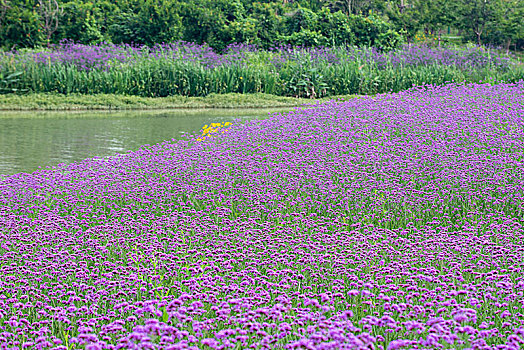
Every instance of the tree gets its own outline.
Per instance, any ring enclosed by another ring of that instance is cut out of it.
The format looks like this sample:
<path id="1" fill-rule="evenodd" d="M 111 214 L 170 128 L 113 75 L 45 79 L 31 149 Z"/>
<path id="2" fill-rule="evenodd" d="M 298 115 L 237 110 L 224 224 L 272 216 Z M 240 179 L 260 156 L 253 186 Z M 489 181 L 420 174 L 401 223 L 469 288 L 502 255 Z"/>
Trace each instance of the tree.
<path id="1" fill-rule="evenodd" d="M 33 5 L 20 1 L 11 1 L 10 8 L 7 9 L 0 34 L 0 46 L 12 49 L 16 47 L 34 47 L 42 44 L 43 40 L 40 17 L 37 11 L 33 9 Z"/>
<path id="2" fill-rule="evenodd" d="M 458 12 L 461 18 L 458 22 L 464 29 L 470 29 L 475 35 L 478 46 L 482 44 L 482 37 L 487 25 L 495 19 L 495 0 L 459 0 L 458 5 Z"/>
<path id="3" fill-rule="evenodd" d="M 177 1 L 173 0 L 148 0 L 137 2 L 118 15 L 109 30 L 113 40 L 116 43 L 129 43 L 152 46 L 157 43 L 180 41 L 182 29 L 182 21 L 176 9 Z"/>
<path id="4" fill-rule="evenodd" d="M 456 22 L 456 15 L 457 9 L 456 2 L 447 0 L 434 0 L 430 1 L 422 0 L 412 0 L 411 7 L 415 13 L 417 13 L 425 32 L 433 35 L 438 34 L 438 40 L 440 46 L 442 29 Z"/>
<path id="5" fill-rule="evenodd" d="M 268 3 L 254 2 L 252 7 L 250 16 L 256 20 L 256 30 L 259 43 L 264 49 L 270 48 L 278 40 L 278 36 L 282 31 L 282 24 L 283 20 L 280 14 L 284 11 L 281 3 Z"/>
<path id="6" fill-rule="evenodd" d="M 372 5 L 372 0 L 323 0 L 326 6 L 333 12 L 341 11 L 342 12 L 349 16 L 351 14 L 358 14 L 363 12 L 367 9 Z"/>
<path id="7" fill-rule="evenodd" d="M 307 8 L 299 7 L 298 9 L 292 12 L 286 14 L 285 27 L 288 36 L 294 34 L 292 33 L 297 33 L 303 30 L 315 31 L 317 26 L 318 20 L 318 15 L 313 11 Z"/>
<path id="8" fill-rule="evenodd" d="M 349 24 L 355 39 L 355 41 L 351 43 L 357 46 L 371 46 L 376 47 L 382 50 L 390 50 L 402 43 L 402 37 L 398 32 L 394 30 L 393 26 L 385 21 L 381 17 L 372 14 L 372 15 L 366 17 L 361 15 L 349 15 Z"/>
<path id="9" fill-rule="evenodd" d="M 349 19 L 347 15 L 339 11 L 333 13 L 327 8 L 323 8 L 318 14 L 318 27 L 323 36 L 326 37 L 329 43 L 336 46 L 350 44 L 354 42 L 355 38 L 350 26 Z"/>
<path id="10" fill-rule="evenodd" d="M 251 44 L 255 44 L 259 42 L 257 35 L 257 21 L 249 16 L 248 18 L 244 18 L 235 20 L 228 23 L 225 27 L 221 37 L 224 44 L 243 43 Z"/>
<path id="11" fill-rule="evenodd" d="M 6 0 L 0 0 L 0 34 L 3 26 L 4 20 L 7 14 L 7 11 L 11 8 L 10 3 L 10 1 Z"/>
<path id="12" fill-rule="evenodd" d="M 71 1 L 64 4 L 64 13 L 62 17 L 61 24 L 55 36 L 54 40 L 61 39 L 66 39 L 77 43 L 88 44 L 98 43 L 104 41 L 106 39 L 102 33 L 102 29 L 99 20 L 101 12 L 97 5 L 91 2 L 84 3 L 76 1 Z"/>
<path id="13" fill-rule="evenodd" d="M 37 6 L 41 19 L 41 25 L 44 32 L 46 36 L 46 42 L 49 47 L 51 37 L 58 29 L 60 16 L 63 14 L 63 9 L 56 0 L 38 0 Z"/>
<path id="14" fill-rule="evenodd" d="M 206 43 L 216 50 L 220 51 L 226 48 L 228 44 L 227 39 L 231 33 L 231 28 L 227 28 L 231 22 L 242 19 L 245 14 L 240 11 L 244 8 L 237 5 L 239 4 L 233 4 L 228 0 L 192 0 L 180 4 L 182 5 L 179 13 L 182 19 L 183 31 L 183 40 L 200 44 Z"/>
<path id="15" fill-rule="evenodd" d="M 491 23 L 492 30 L 500 32 L 504 42 L 504 46 L 507 54 L 509 54 L 511 43 L 524 38 L 524 3 L 520 0 L 497 0 L 495 8 L 495 21 Z"/>
<path id="16" fill-rule="evenodd" d="M 388 20 L 392 23 L 397 31 L 400 32 L 406 36 L 409 44 L 411 38 L 413 38 L 423 25 L 423 21 L 419 11 L 413 4 L 409 4 L 404 0 L 388 0 L 384 7 L 384 14 Z"/>
<path id="17" fill-rule="evenodd" d="M 322 5 L 323 0 L 289 0 L 285 2 L 282 3 L 285 5 L 298 5 L 302 7 L 305 7 L 315 12 L 319 11 L 322 8 L 323 4 Z"/>

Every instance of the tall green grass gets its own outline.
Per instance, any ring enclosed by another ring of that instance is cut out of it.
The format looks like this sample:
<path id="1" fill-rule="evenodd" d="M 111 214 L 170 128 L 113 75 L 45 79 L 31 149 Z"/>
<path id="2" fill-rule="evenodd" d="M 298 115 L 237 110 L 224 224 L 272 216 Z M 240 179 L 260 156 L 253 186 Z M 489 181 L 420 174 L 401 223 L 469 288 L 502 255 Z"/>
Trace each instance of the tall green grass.
<path id="1" fill-rule="evenodd" d="M 188 96 L 206 96 L 210 94 L 241 93 L 245 94 L 262 93 L 284 96 L 315 98 L 347 94 L 369 95 L 388 92 L 397 92 L 410 88 L 414 85 L 431 84 L 444 84 L 448 82 L 514 82 L 524 79 L 524 64 L 514 61 L 509 68 L 490 66 L 474 69 L 466 69 L 452 65 L 429 64 L 425 65 L 409 65 L 405 66 L 389 62 L 380 66 L 371 60 L 352 60 L 344 59 L 337 63 L 320 60 L 315 61 L 307 53 L 296 59 L 281 59 L 278 52 L 268 52 L 258 51 L 248 53 L 244 61 L 208 68 L 200 63 L 165 56 L 161 57 L 138 56 L 134 61 L 115 65 L 105 70 L 101 69 L 83 70 L 77 68 L 74 64 L 58 62 L 50 63 L 37 63 L 26 53 L 25 59 L 15 59 L 8 55 L 0 55 L 0 73 L 5 74 L 16 72 L 22 72 L 17 81 L 10 83 L 12 91 L 50 92 L 64 94 L 122 94 L 146 97 L 163 97 L 175 95 Z M 337 55 L 344 55 L 341 49 Z"/>

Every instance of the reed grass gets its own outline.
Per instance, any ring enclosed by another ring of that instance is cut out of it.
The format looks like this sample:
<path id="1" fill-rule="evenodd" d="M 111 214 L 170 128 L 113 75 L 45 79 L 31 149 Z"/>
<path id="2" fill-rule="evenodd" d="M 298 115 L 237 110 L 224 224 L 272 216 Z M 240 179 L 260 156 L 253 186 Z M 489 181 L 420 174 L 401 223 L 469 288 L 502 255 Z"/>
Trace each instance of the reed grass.
<path id="1" fill-rule="evenodd" d="M 30 52 L 0 54 L 0 71 L 5 74 L 12 72 L 24 72 L 9 87 L 14 91 L 30 91 L 36 93 L 81 94 L 114 94 L 147 97 L 187 96 L 196 97 L 230 93 L 251 94 L 264 93 L 278 96 L 318 98 L 340 95 L 372 95 L 380 93 L 397 92 L 425 84 L 445 84 L 451 82 L 515 82 L 524 78 L 524 65 L 516 60 L 506 63 L 492 57 L 490 52 L 481 51 L 457 51 L 452 54 L 459 57 L 458 64 L 452 64 L 428 58 L 428 50 L 417 53 L 410 52 L 410 62 L 400 60 L 403 52 L 393 53 L 386 57 L 371 51 L 358 51 L 340 48 L 327 51 L 311 51 L 295 49 L 288 51 L 259 51 L 249 52 L 225 63 L 212 64 L 184 56 L 174 56 L 167 51 L 154 54 L 138 54 L 136 50 L 129 53 L 129 57 L 123 61 L 107 59 L 102 66 L 85 66 L 86 62 L 78 58 L 63 60 L 58 59 L 45 61 Z"/>

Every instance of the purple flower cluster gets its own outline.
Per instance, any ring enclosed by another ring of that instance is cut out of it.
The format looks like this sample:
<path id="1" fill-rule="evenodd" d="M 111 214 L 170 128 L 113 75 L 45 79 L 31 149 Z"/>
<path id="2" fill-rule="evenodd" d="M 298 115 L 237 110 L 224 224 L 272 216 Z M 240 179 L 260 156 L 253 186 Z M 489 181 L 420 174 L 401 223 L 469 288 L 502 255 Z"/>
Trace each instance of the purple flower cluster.
<path id="1" fill-rule="evenodd" d="M 180 60 L 187 62 L 194 62 L 208 68 L 235 63 L 243 62 L 246 52 L 255 51 L 255 46 L 243 44 L 230 45 L 225 54 L 217 54 L 209 46 L 183 42 L 156 45 L 151 48 L 144 46 L 134 46 L 125 44 L 119 45 L 104 43 L 100 45 L 89 45 L 77 44 L 68 41 L 64 41 L 58 45 L 53 45 L 50 51 L 40 51 L 33 54 L 33 59 L 39 64 L 53 64 L 57 63 L 70 64 L 83 71 L 98 70 L 106 71 L 122 64 L 135 63 L 140 60 L 149 59 L 157 60 L 161 59 Z"/>
<path id="2" fill-rule="evenodd" d="M 482 47 L 474 46 L 466 48 L 438 47 L 421 46 L 413 45 L 405 45 L 402 49 L 385 53 L 378 52 L 373 48 L 366 53 L 367 60 L 375 62 L 380 67 L 384 67 L 389 64 L 393 66 L 415 66 L 437 64 L 435 65 L 456 66 L 465 70 L 473 70 L 481 68 L 493 68 L 508 69 L 512 60 L 508 57 L 503 57 L 492 50 L 488 50 Z"/>
<path id="3" fill-rule="evenodd" d="M 154 145 L 146 145 L 136 152 L 4 177 L 0 181 L 0 349 L 251 349 L 519 349 L 524 343 L 524 115 L 524 81 L 516 84 L 424 86 L 399 93 L 316 105 L 270 115 L 268 119 L 234 124 L 223 134 L 198 142 L 199 134 Z"/>
<path id="4" fill-rule="evenodd" d="M 317 66 L 326 64 L 328 65 L 340 63 L 345 60 L 354 60 L 357 58 L 353 56 L 346 56 L 346 54 L 351 49 L 345 49 L 341 51 L 340 48 L 320 47 L 296 47 L 289 45 L 283 45 L 275 46 L 268 51 L 274 54 L 271 60 L 271 64 L 279 69 L 285 64 L 289 62 L 302 62 L 307 61 L 307 64 L 312 64 Z"/>
<path id="5" fill-rule="evenodd" d="M 357 62 L 368 65 L 376 65 L 380 70 L 389 67 L 396 68 L 400 66 L 407 67 L 413 67 L 434 65 L 455 66 L 463 70 L 471 71 L 477 69 L 487 68 L 508 69 L 511 65 L 511 58 L 501 56 L 494 51 L 479 47 L 458 48 L 454 47 L 437 47 L 410 45 L 405 45 L 399 49 L 383 53 L 375 48 L 361 48 L 350 46 L 345 48 L 315 47 L 311 48 L 301 47 L 293 47 L 288 45 L 275 47 L 271 51 L 275 53 L 272 62 L 277 68 L 290 61 L 300 61 L 306 59 L 315 65 L 334 64 L 339 64 L 343 62 Z"/>
<path id="6" fill-rule="evenodd" d="M 117 45 L 105 43 L 98 45 L 89 45 L 77 44 L 68 41 L 64 41 L 58 45 L 53 45 L 51 50 L 37 52 L 33 54 L 33 58 L 37 63 L 44 64 L 53 64 L 60 63 L 73 65 L 80 70 L 88 71 L 93 70 L 107 70 L 120 64 L 136 61 L 137 56 L 142 52 L 142 48 L 129 45 Z"/>
<path id="7" fill-rule="evenodd" d="M 250 65 L 260 60 L 256 57 L 268 54 L 272 56 L 266 61 L 278 70 L 285 64 L 300 62 L 306 62 L 316 65 L 324 65 L 339 64 L 343 62 L 358 62 L 368 65 L 375 65 L 380 69 L 390 66 L 394 68 L 399 67 L 438 65 L 455 66 L 461 69 L 471 71 L 477 69 L 487 68 L 508 69 L 511 65 L 511 58 L 503 57 L 494 52 L 481 47 L 459 48 L 446 47 L 436 48 L 425 46 L 405 46 L 397 50 L 384 53 L 373 49 L 352 47 L 342 48 L 317 47 L 313 48 L 285 46 L 277 46 L 266 52 L 253 45 L 243 44 L 233 44 L 228 47 L 223 54 L 215 53 L 210 46 L 184 42 L 165 44 L 159 44 L 151 48 L 145 46 L 139 47 L 128 45 L 117 45 L 105 43 L 97 46 L 84 45 L 65 41 L 58 45 L 54 45 L 51 50 L 40 51 L 31 54 L 31 59 L 41 64 L 51 64 L 60 63 L 74 66 L 83 71 L 96 70 L 107 70 L 118 67 L 123 64 L 138 64 L 146 60 L 159 60 L 163 59 L 196 63 L 207 69 L 230 65 Z M 26 54 L 18 54 L 14 52 L 4 54 L 12 59 L 27 60 Z"/>
<path id="8" fill-rule="evenodd" d="M 180 42 L 169 44 L 160 44 L 153 47 L 149 55 L 158 59 L 163 58 L 192 62 L 200 64 L 204 67 L 209 69 L 220 66 L 225 66 L 233 64 L 246 64 L 246 53 L 258 51 L 256 46 L 248 44 L 232 44 L 228 46 L 223 54 L 216 53 L 213 49 L 206 45 L 200 45 L 193 43 L 184 42 Z"/>

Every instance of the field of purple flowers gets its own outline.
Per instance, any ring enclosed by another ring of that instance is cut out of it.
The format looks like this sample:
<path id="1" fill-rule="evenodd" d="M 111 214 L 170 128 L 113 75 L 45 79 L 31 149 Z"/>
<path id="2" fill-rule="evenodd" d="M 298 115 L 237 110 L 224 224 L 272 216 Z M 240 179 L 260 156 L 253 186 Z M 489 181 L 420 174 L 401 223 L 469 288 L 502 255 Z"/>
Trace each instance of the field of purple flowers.
<path id="1" fill-rule="evenodd" d="M 371 94 L 402 91 L 411 87 L 427 84 L 439 85 L 449 82 L 514 82 L 524 79 L 524 65 L 514 59 L 481 47 L 448 47 L 406 46 L 390 52 L 380 52 L 374 49 L 350 47 L 322 48 L 279 47 L 269 51 L 260 50 L 253 46 L 240 44 L 232 45 L 221 55 L 208 47 L 189 43 L 160 44 L 154 47 L 104 44 L 95 47 L 65 42 L 48 50 L 38 51 L 17 51 L 0 53 L 0 92 L 20 91 L 92 94 L 121 94 L 154 97 L 162 97 L 174 95 L 193 96 L 205 96 L 211 93 L 265 93 L 274 95 L 318 98 L 328 96 L 355 94 Z M 9 82 L 1 77 L 19 73 Z"/>
<path id="2" fill-rule="evenodd" d="M 484 84 L 431 86 L 340 103 L 332 102 L 228 126 L 227 131 L 185 136 L 183 140 L 145 146 L 135 152 L 103 159 L 95 159 L 0 178 L 0 349 L 278 349 L 518 349 L 524 342 L 524 82 L 513 84 Z"/>

